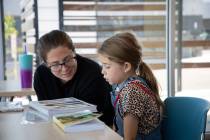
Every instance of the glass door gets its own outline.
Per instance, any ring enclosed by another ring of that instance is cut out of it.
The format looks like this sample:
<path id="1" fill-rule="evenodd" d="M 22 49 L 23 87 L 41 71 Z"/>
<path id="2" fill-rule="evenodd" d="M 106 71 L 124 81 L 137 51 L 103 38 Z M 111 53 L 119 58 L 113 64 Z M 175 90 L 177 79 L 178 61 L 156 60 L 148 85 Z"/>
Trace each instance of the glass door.
<path id="1" fill-rule="evenodd" d="M 180 16 L 177 28 L 177 40 L 178 38 L 177 44 L 176 53 L 178 57 L 176 57 L 177 62 L 176 81 L 176 96 L 192 96 L 204 98 L 210 100 L 210 85 L 209 87 L 210 79 L 210 39 L 210 14 L 209 16 L 210 0 L 196 0 L 192 2 L 191 0 L 187 0 L 179 1 L 179 10 Z"/>

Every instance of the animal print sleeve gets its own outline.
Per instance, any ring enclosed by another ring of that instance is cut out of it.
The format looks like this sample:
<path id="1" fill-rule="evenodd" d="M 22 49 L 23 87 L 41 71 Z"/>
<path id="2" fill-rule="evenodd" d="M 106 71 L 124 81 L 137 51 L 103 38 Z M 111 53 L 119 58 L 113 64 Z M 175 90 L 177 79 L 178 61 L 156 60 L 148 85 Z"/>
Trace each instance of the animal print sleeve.
<path id="1" fill-rule="evenodd" d="M 131 114 L 137 118 L 137 119 L 141 118 L 141 115 L 142 117 L 144 111 L 144 107 L 146 103 L 145 94 L 143 94 L 144 91 L 139 87 L 138 87 L 134 84 L 129 84 L 120 92 L 122 92 L 121 97 L 121 104 L 123 116 L 125 116 L 127 114 Z"/>

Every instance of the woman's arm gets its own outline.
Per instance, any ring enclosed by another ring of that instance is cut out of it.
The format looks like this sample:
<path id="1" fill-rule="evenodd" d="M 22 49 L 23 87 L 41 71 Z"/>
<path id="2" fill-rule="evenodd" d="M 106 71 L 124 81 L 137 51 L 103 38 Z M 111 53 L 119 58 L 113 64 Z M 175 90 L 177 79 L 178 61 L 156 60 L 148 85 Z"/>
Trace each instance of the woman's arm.
<path id="1" fill-rule="evenodd" d="M 124 123 L 123 121 L 124 125 L 124 140 L 135 140 L 136 138 L 138 127 L 138 122 L 137 118 L 130 114 L 126 114 L 124 117 Z"/>

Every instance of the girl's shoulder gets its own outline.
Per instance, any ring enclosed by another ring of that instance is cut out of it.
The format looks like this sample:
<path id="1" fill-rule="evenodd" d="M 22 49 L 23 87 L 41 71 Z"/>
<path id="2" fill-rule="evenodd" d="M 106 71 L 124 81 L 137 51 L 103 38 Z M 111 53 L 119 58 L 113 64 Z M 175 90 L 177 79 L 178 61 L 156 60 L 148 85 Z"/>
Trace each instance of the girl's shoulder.
<path id="1" fill-rule="evenodd" d="M 144 78 L 139 77 L 135 77 L 133 79 L 132 77 L 128 80 L 127 85 L 128 86 L 137 87 L 145 89 L 150 89 L 149 86 Z"/>
<path id="2" fill-rule="evenodd" d="M 134 79 L 132 79 L 128 82 L 127 83 L 124 87 L 124 89 L 123 89 L 126 94 L 130 94 L 128 93 L 132 92 L 132 94 L 141 94 L 141 96 L 150 95 L 148 96 L 153 96 L 153 92 L 144 79 L 140 77 Z M 130 96 L 132 96 L 131 94 Z"/>

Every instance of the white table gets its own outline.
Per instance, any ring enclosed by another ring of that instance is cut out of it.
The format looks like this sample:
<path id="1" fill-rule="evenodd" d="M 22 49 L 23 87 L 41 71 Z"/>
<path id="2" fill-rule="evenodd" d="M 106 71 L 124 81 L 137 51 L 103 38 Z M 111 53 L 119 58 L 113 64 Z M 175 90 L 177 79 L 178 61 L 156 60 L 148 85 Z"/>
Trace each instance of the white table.
<path id="1" fill-rule="evenodd" d="M 0 140 L 122 140 L 122 137 L 121 137 L 115 132 L 108 127 L 107 127 L 103 130 L 94 131 L 86 132 L 66 133 L 65 133 L 58 127 L 53 123 L 47 122 L 40 123 L 34 124 L 26 124 L 24 125 L 20 123 L 22 118 L 23 113 L 22 112 L 16 113 L 18 112 L 12 113 L 0 113 Z"/>
<path id="2" fill-rule="evenodd" d="M 4 80 L 6 81 L 0 81 L 0 101 L 6 101 L 8 97 L 11 100 L 13 100 L 13 97 L 18 96 L 27 96 L 29 100 L 31 100 L 31 96 L 29 95 L 36 95 L 34 89 L 32 88 L 21 88 L 21 84 L 20 81 L 16 80 L 8 80 L 10 81 Z"/>
<path id="3" fill-rule="evenodd" d="M 16 80 L 8 80 L 10 81 L 4 80 L 6 81 L 0 81 L 0 96 L 8 97 L 17 96 L 24 96 L 35 95 L 35 90 L 34 92 L 33 88 L 27 88 L 25 89 L 21 88 L 20 82 Z"/>

